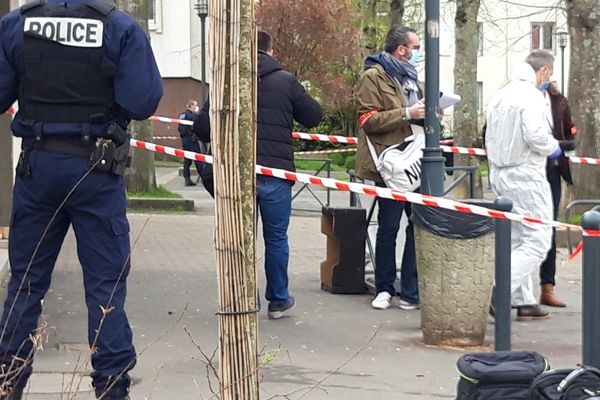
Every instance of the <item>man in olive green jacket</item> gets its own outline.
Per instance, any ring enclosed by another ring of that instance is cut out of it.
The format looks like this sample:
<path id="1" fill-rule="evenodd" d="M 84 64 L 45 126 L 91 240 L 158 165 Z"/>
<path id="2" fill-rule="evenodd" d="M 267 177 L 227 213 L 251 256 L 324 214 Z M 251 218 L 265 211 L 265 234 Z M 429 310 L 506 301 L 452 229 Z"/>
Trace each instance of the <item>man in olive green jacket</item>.
<path id="1" fill-rule="evenodd" d="M 367 135 L 378 155 L 387 147 L 400 143 L 411 134 L 410 123 L 417 123 L 425 117 L 425 107 L 422 101 L 422 89 L 418 81 L 417 73 L 414 66 L 420 58 L 420 40 L 414 30 L 406 27 L 392 27 L 386 36 L 384 52 L 369 56 L 365 61 L 365 69 L 359 81 L 356 98 L 358 105 L 358 116 L 360 125 L 356 166 L 357 175 L 364 180 L 374 181 L 378 186 L 386 187 L 375 166 L 366 141 Z M 378 198 L 378 228 L 375 255 L 375 281 L 377 295 L 371 306 L 376 309 L 385 309 L 389 307 L 395 294 L 394 283 L 396 276 L 395 245 L 403 211 L 409 217 L 411 213 L 410 203 Z M 410 220 L 406 230 L 406 240 L 401 271 L 400 309 L 418 309 L 419 301 L 413 227 Z"/>

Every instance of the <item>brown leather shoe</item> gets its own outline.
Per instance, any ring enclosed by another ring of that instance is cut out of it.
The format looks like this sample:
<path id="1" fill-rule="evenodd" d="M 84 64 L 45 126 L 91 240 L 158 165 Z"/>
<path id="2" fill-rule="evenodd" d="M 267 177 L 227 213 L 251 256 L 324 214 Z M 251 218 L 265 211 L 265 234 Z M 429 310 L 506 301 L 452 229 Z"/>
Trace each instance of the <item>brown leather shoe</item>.
<path id="1" fill-rule="evenodd" d="M 553 307 L 566 307 L 566 303 L 565 303 L 559 298 L 555 295 L 554 290 L 554 285 L 550 284 L 542 284 L 542 290 L 540 298 L 540 304 L 542 304 Z"/>
<path id="2" fill-rule="evenodd" d="M 517 306 L 517 321 L 528 321 L 548 318 L 550 315 L 550 313 L 546 311 L 541 307 L 536 304 L 535 305 Z"/>

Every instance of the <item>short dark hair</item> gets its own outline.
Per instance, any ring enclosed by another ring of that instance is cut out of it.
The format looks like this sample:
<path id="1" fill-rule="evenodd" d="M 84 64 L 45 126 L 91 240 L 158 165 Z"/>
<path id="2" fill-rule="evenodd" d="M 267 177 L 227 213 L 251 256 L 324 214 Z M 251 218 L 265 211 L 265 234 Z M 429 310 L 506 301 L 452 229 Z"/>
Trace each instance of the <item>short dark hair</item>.
<path id="1" fill-rule="evenodd" d="M 258 34 L 258 50 L 265 51 L 265 52 L 270 51 L 273 47 L 273 39 L 271 35 L 263 31 L 259 31 Z"/>
<path id="2" fill-rule="evenodd" d="M 384 46 L 384 50 L 389 53 L 392 53 L 397 47 L 401 45 L 406 46 L 409 44 L 409 33 L 417 33 L 414 29 L 406 26 L 402 27 L 398 26 L 392 26 L 388 32 L 385 39 Z"/>

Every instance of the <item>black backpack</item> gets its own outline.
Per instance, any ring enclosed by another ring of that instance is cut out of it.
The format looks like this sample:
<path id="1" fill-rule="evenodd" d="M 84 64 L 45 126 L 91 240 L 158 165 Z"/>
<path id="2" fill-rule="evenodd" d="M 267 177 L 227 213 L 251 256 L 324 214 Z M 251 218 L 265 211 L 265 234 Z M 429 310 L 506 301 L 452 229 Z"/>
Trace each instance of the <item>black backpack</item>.
<path id="1" fill-rule="evenodd" d="M 465 354 L 457 361 L 457 368 L 460 374 L 460 378 L 457 389 L 457 400 L 529 400 L 529 390 L 532 380 L 550 368 L 549 364 L 545 357 L 536 352 L 521 352 L 501 351 L 503 352 L 475 353 Z"/>
<path id="2" fill-rule="evenodd" d="M 530 400 L 574 400 L 595 399 L 600 400 L 600 370 L 592 367 L 580 366 L 576 369 L 562 369 L 549 371 L 539 376 L 532 382 L 530 390 Z"/>

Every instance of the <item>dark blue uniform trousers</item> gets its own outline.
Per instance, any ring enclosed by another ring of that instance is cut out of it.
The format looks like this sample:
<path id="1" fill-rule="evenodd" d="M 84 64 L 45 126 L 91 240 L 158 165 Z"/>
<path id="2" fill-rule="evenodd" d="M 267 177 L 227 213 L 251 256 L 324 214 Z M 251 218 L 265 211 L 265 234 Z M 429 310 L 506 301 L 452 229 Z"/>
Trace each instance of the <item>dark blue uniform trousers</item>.
<path id="1" fill-rule="evenodd" d="M 182 144 L 183 150 L 190 151 L 198 153 L 203 153 L 202 149 L 200 145 L 199 141 L 193 139 L 191 135 L 182 137 Z M 183 168 L 183 178 L 190 178 L 191 174 L 190 168 L 193 161 L 185 157 Z M 198 161 L 194 161 L 198 175 L 202 176 L 203 169 L 204 167 L 204 163 Z"/>
<path id="2" fill-rule="evenodd" d="M 17 373 L 12 378 L 11 387 L 24 387 L 31 372 L 32 346 L 29 335 L 36 330 L 38 318 L 41 312 L 41 303 L 51 283 L 51 276 L 60 248 L 71 223 L 76 236 L 78 255 L 83 271 L 86 304 L 88 308 L 88 341 L 94 350 L 91 360 L 94 371 L 92 375 L 97 397 L 112 385 L 105 399 L 119 398 L 126 395 L 130 382 L 127 371 L 135 365 L 135 350 L 132 343 L 132 333 L 124 308 L 126 293 L 126 280 L 130 267 L 129 225 L 126 216 L 124 178 L 110 173 L 91 172 L 77 187 L 61 209 L 53 216 L 69 193 L 89 168 L 88 158 L 37 150 L 32 150 L 29 159 L 31 175 L 27 177 L 17 177 L 13 195 L 13 207 L 9 245 L 9 259 L 12 272 L 1 322 L 0 353 L 3 365 Z M 28 361 L 25 368 L 15 357 Z M 103 309 L 111 310 L 104 315 Z"/>

